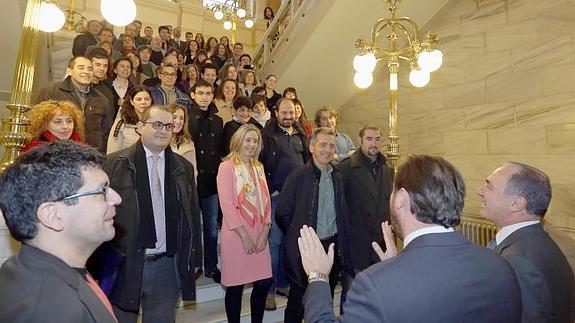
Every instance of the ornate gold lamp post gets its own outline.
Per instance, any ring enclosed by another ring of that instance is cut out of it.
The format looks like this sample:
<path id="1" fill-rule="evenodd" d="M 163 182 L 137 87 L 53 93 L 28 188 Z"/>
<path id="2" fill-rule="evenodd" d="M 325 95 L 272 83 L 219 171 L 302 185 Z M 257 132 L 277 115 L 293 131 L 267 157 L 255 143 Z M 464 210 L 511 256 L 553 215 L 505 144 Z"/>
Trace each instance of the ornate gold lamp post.
<path id="1" fill-rule="evenodd" d="M 28 0 L 24 19 L 23 28 L 13 81 L 11 98 L 7 107 L 11 112 L 10 117 L 2 118 L 2 132 L 0 132 L 0 144 L 4 146 L 6 150 L 3 158 L 0 162 L 0 172 L 10 165 L 18 155 L 21 148 L 29 141 L 30 137 L 26 132 L 29 122 L 25 116 L 25 112 L 29 109 L 29 105 L 31 101 L 32 90 L 35 70 L 34 65 L 36 57 L 39 32 L 38 25 L 40 14 L 41 0 Z"/>
<path id="2" fill-rule="evenodd" d="M 389 142 L 386 154 L 395 172 L 397 172 L 399 161 L 399 138 L 397 132 L 397 121 L 398 117 L 397 106 L 398 84 L 398 73 L 401 59 L 409 63 L 411 71 L 409 78 L 411 84 L 417 87 L 423 87 L 429 82 L 430 74 L 441 66 L 442 60 L 442 53 L 434 47 L 438 39 L 436 35 L 430 32 L 426 36 L 424 40 L 420 38 L 420 32 L 416 23 L 410 17 L 396 17 L 397 3 L 401 0 L 385 0 L 389 3 L 390 18 L 379 18 L 372 28 L 370 40 L 358 39 L 355 44 L 360 53 L 354 57 L 353 65 L 356 72 L 354 79 L 355 84 L 360 88 L 368 88 L 373 81 L 373 73 L 378 61 L 384 61 L 387 65 L 389 72 L 389 86 L 390 90 L 389 105 Z"/>

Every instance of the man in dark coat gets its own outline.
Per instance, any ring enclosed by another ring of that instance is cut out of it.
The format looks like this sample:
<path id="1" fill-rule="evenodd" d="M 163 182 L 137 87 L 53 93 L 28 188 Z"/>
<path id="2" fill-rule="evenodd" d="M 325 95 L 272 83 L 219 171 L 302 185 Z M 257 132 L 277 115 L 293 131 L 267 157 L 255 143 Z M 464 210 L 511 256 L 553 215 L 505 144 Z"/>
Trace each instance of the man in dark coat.
<path id="1" fill-rule="evenodd" d="M 204 80 L 199 80 L 191 90 L 191 94 L 194 102 L 192 107 L 189 111 L 189 117 L 188 126 L 195 145 L 198 170 L 197 180 L 198 184 L 198 193 L 202 212 L 204 244 L 204 269 L 206 277 L 212 278 L 215 282 L 220 283 L 221 273 L 217 266 L 218 262 L 217 248 L 218 232 L 217 222 L 219 207 L 216 178 L 222 155 L 221 151 L 223 138 L 223 120 L 216 114 L 217 108 L 212 101 L 213 95 L 213 86 Z"/>
<path id="2" fill-rule="evenodd" d="M 194 168 L 185 158 L 171 151 L 170 146 L 173 127 L 173 116 L 166 106 L 153 106 L 145 109 L 136 128 L 142 139 L 128 148 L 109 155 L 104 167 L 111 180 L 110 186 L 117 190 L 123 200 L 121 206 L 117 208 L 116 225 L 117 236 L 110 242 L 113 249 L 122 257 L 110 298 L 120 323 L 137 321 L 140 305 L 142 309 L 142 322 L 173 322 L 175 318 L 175 311 L 180 295 L 183 300 L 195 300 L 195 273 L 201 266 L 202 253 L 201 248 L 200 213 L 194 177 Z"/>
<path id="3" fill-rule="evenodd" d="M 20 323 L 37 322 L 77 322 L 112 323 L 116 321 L 109 301 L 85 268 L 86 260 L 100 244 L 115 237 L 114 223 L 115 207 L 122 201 L 119 195 L 108 186 L 109 178 L 101 168 L 105 158 L 93 148 L 66 140 L 48 143 L 30 151 L 20 157 L 4 171 L 0 179 L 0 210 L 13 237 L 22 243 L 19 252 L 5 262 L 0 270 L 0 322 Z"/>
<path id="4" fill-rule="evenodd" d="M 377 251 L 383 261 L 370 267 L 356 276 L 344 306 L 344 314 L 335 319 L 328 284 L 324 278 L 333 261 L 334 250 L 331 246 L 327 255 L 313 230 L 305 227 L 300 231 L 302 239 L 299 244 L 304 268 L 309 282 L 304 298 L 306 322 L 346 322 L 385 323 L 389 322 L 418 323 L 422 322 L 435 323 L 455 322 L 494 323 L 498 322 L 521 323 L 521 294 L 518 281 L 510 265 L 495 253 L 472 243 L 452 228 L 459 224 L 465 196 L 465 182 L 453 165 L 441 158 L 421 155 L 410 156 L 398 170 L 390 200 L 390 207 L 393 230 L 403 239 L 404 248 L 398 255 L 389 224 L 382 225 L 387 248 L 387 252 Z"/>
<path id="5" fill-rule="evenodd" d="M 346 242 L 348 238 L 346 225 L 347 209 L 345 202 L 342 176 L 331 165 L 335 151 L 335 134 L 331 128 L 316 128 L 313 133 L 310 144 L 310 151 L 313 157 L 311 161 L 293 171 L 288 177 L 284 183 L 276 212 L 276 221 L 279 227 L 285 235 L 284 255 L 286 273 L 290 283 L 290 290 L 284 318 L 285 323 L 302 322 L 304 311 L 302 301 L 307 283 L 307 277 L 301 264 L 297 240 L 299 236 L 299 230 L 304 224 L 316 229 L 322 244 L 326 250 L 330 244 L 335 243 L 343 256 L 342 261 L 348 259 Z M 338 266 L 336 266 L 328 273 L 332 296 L 337 282 Z"/>
<path id="6" fill-rule="evenodd" d="M 289 292 L 289 282 L 284 272 L 282 249 L 284 245 L 282 232 L 278 226 L 275 215 L 284 182 L 294 169 L 304 165 L 310 158 L 308 141 L 305 134 L 305 130 L 298 125 L 295 120 L 295 107 L 293 101 L 289 99 L 279 99 L 278 108 L 274 113 L 276 117 L 269 120 L 262 132 L 263 149 L 259 159 L 263 164 L 271 197 L 272 219 L 272 225 L 269 237 L 270 250 L 272 262 L 273 281 L 266 302 L 266 310 L 276 310 L 275 293 L 287 297 Z"/>
<path id="7" fill-rule="evenodd" d="M 381 223 L 389 220 L 389 198 L 392 188 L 393 176 L 386 164 L 386 159 L 380 152 L 383 141 L 380 128 L 373 125 L 365 125 L 359 132 L 359 141 L 360 147 L 349 157 L 336 166 L 343 174 L 346 201 L 349 211 L 349 235 L 350 261 L 353 269 L 352 273 L 342 272 L 342 288 L 341 301 L 343 305 L 348 290 L 355 275 L 371 265 L 380 261 L 379 257 L 372 248 L 372 241 L 384 245 L 381 227 Z"/>
<path id="8" fill-rule="evenodd" d="M 68 77 L 63 81 L 51 83 L 41 88 L 38 94 L 33 100 L 34 104 L 47 100 L 69 101 L 75 104 L 84 113 L 85 133 L 85 139 L 87 143 L 96 148 L 105 155 L 107 143 L 107 139 L 115 117 L 115 114 L 106 96 L 97 90 L 92 86 L 93 76 L 93 69 L 91 60 L 84 56 L 78 56 L 70 59 L 67 70 Z"/>
<path id="9" fill-rule="evenodd" d="M 101 23 L 96 20 L 90 20 L 87 24 L 87 31 L 81 34 L 77 35 L 74 39 L 73 44 L 72 53 L 74 57 L 78 56 L 82 56 L 86 55 L 86 51 L 89 46 L 95 46 L 98 42 L 98 36 L 102 27 Z"/>
<path id="10" fill-rule="evenodd" d="M 517 275 L 521 288 L 523 303 L 523 323 L 545 322 L 570 323 L 575 320 L 575 286 L 572 270 L 564 255 L 557 245 L 544 230 L 540 222 L 547 211 L 551 198 L 551 186 L 548 176 L 540 170 L 531 166 L 515 162 L 508 162 L 494 171 L 477 191 L 481 202 L 481 215 L 495 223 L 500 229 L 495 238 L 495 251 L 502 255 L 511 264 Z"/>

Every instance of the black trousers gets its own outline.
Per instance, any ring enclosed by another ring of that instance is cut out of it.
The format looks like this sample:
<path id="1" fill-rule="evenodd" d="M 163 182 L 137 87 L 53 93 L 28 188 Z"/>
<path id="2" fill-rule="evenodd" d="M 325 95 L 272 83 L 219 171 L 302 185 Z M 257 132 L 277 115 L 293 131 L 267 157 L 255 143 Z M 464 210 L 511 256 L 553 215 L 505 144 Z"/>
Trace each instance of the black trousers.
<path id="1" fill-rule="evenodd" d="M 251 322 L 254 323 L 261 323 L 263 320 L 266 298 L 272 281 L 272 277 L 267 279 L 259 280 L 254 282 L 250 300 Z M 240 321 L 242 297 L 244 285 L 237 285 L 235 286 L 230 286 L 226 287 L 225 298 L 225 309 L 228 322 L 233 323 L 239 323 Z"/>
<path id="2" fill-rule="evenodd" d="M 303 297 L 305 292 L 305 288 L 300 288 L 296 282 L 290 282 L 290 290 L 287 305 L 284 314 L 284 323 L 298 323 L 302 322 L 304 315 Z M 335 243 L 334 262 L 329 275 L 329 281 L 332 298 L 334 294 L 334 290 L 337 284 L 339 268 L 338 254 L 337 249 L 337 235 L 320 241 L 327 253 L 328 248 L 331 243 Z M 307 281 L 305 285 L 307 286 Z"/>
<path id="3" fill-rule="evenodd" d="M 141 296 L 142 323 L 171 323 L 175 322 L 175 317 L 177 302 L 180 296 L 177 274 L 174 257 L 163 257 L 157 260 L 144 262 Z M 113 309 L 119 323 L 136 323 L 138 320 L 138 312 L 126 311 L 113 305 Z"/>

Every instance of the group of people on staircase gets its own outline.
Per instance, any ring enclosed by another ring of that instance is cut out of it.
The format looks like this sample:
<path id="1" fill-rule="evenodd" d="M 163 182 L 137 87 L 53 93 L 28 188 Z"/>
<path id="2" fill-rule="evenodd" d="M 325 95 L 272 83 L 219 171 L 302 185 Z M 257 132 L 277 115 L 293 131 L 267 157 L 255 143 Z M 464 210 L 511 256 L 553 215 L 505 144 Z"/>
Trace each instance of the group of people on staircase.
<path id="1" fill-rule="evenodd" d="M 31 140 L 23 149 L 23 154 L 0 177 L 0 209 L 13 236 L 23 248 L 0 268 L 0 322 L 36 322 L 49 318 L 59 322 L 137 322 L 141 313 L 142 322 L 173 322 L 179 300 L 196 300 L 196 280 L 202 273 L 225 287 L 225 310 L 229 322 L 240 322 L 243 288 L 251 283 L 250 309 L 252 322 L 263 322 L 265 310 L 276 310 L 276 295 L 287 297 L 284 322 L 364 321 L 369 322 L 573 322 L 575 303 L 573 273 L 563 253 L 540 225 L 552 197 L 549 177 L 533 166 L 509 161 L 493 172 L 477 191 L 483 216 L 501 227 L 493 250 L 475 245 L 453 229 L 460 223 L 466 188 L 462 176 L 452 164 L 442 158 L 423 155 L 409 157 L 394 175 L 381 151 L 383 140 L 381 128 L 371 123 L 360 127 L 355 141 L 337 128 L 338 112 L 329 105 L 316 110 L 313 127 L 293 86 L 276 93 L 277 77 L 269 74 L 261 87 L 242 44 L 212 37 L 204 44 L 203 35 L 186 33 L 186 42 L 180 41 L 181 27 L 160 26 L 157 37 L 139 35 L 142 24 L 135 20 L 116 41 L 91 41 L 90 36 L 115 37 L 97 21 L 89 21 L 87 33 L 77 37 L 65 80 L 44 85 L 35 97 L 35 106 L 29 111 Z M 336 283 L 342 283 L 340 315 L 336 320 L 332 307 Z M 392 231 L 402 239 L 404 250 L 398 253 Z M 218 259 L 218 234 L 220 238 L 221 265 Z"/>

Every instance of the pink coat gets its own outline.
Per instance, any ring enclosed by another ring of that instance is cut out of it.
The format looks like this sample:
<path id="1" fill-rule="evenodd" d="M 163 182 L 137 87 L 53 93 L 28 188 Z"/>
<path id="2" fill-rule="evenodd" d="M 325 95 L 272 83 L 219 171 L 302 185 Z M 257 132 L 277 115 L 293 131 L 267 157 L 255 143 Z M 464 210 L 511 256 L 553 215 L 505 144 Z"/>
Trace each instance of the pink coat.
<path id="1" fill-rule="evenodd" d="M 218 194 L 223 217 L 221 232 L 221 263 L 222 285 L 227 286 L 241 285 L 263 279 L 270 278 L 272 275 L 269 245 L 261 252 L 252 254 L 246 254 L 240 237 L 233 229 L 243 226 L 255 243 L 265 224 L 271 223 L 271 208 L 269 195 L 263 167 L 259 162 L 255 169 L 258 181 L 255 186 L 251 178 L 249 188 L 254 188 L 258 191 L 257 205 L 256 209 L 264 210 L 251 219 L 241 212 L 242 208 L 254 210 L 253 206 L 245 204 L 242 190 L 239 195 L 236 186 L 238 179 L 236 169 L 232 160 L 228 159 L 220 164 L 217 179 Z M 260 193 L 268 198 L 259 198 Z"/>

